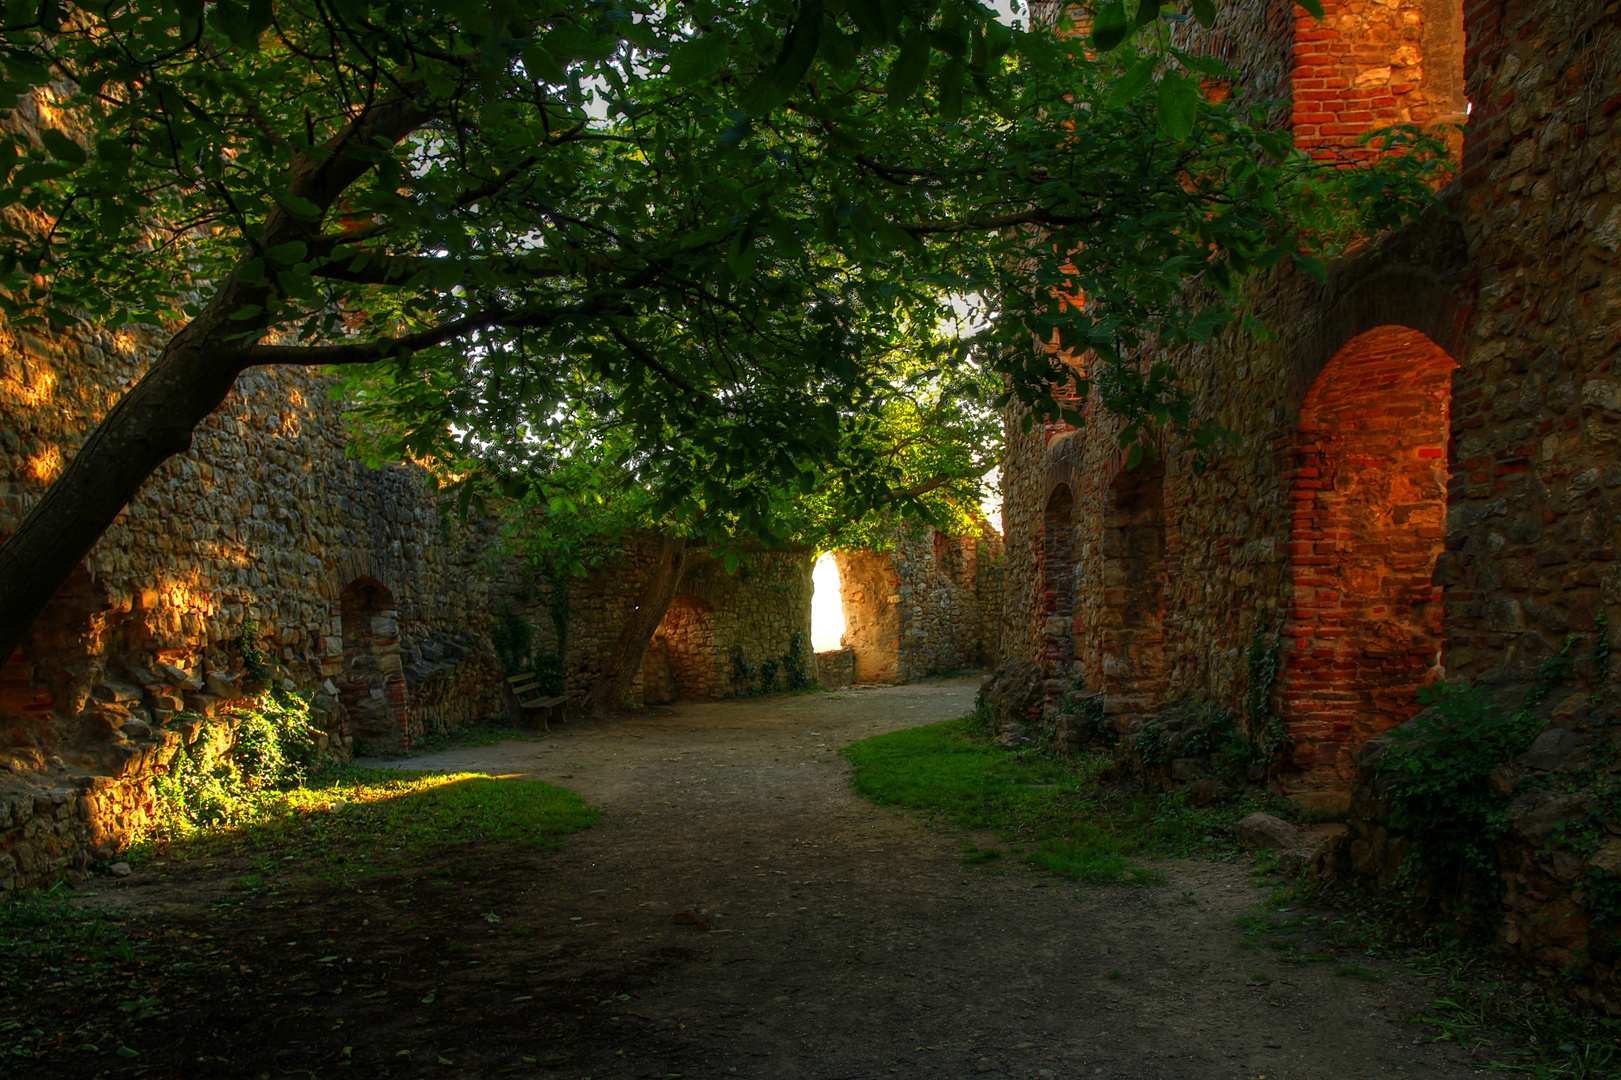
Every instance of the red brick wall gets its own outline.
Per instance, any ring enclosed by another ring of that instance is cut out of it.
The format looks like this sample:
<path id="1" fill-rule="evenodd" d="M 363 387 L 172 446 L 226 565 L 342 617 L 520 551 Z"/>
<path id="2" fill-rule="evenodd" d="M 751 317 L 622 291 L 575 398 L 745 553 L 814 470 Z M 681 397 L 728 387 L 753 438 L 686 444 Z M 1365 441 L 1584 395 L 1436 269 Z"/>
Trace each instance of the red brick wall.
<path id="1" fill-rule="evenodd" d="M 1367 739 L 1410 718 L 1416 710 L 1414 688 L 1441 676 L 1442 604 L 1432 577 L 1444 542 L 1451 357 L 1419 331 L 1389 325 L 1356 336 L 1328 362 L 1306 396 L 1297 433 L 1291 484 L 1294 510 L 1289 557 L 1294 596 L 1286 624 L 1284 668 L 1280 682 L 1281 708 L 1295 742 L 1294 764 L 1304 770 L 1299 787 L 1341 787 L 1351 778 L 1351 756 Z"/>
<path id="2" fill-rule="evenodd" d="M 1462 8 L 1433 0 L 1401 0 L 1393 4 L 1373 4 L 1360 0 L 1326 0 L 1324 19 L 1318 20 L 1296 5 L 1291 81 L 1293 103 L 1292 128 L 1297 144 L 1325 156 L 1333 154 L 1365 155 L 1369 150 L 1358 146 L 1360 137 L 1370 130 L 1401 123 L 1424 125 L 1462 121 L 1464 112 L 1461 43 Z"/>

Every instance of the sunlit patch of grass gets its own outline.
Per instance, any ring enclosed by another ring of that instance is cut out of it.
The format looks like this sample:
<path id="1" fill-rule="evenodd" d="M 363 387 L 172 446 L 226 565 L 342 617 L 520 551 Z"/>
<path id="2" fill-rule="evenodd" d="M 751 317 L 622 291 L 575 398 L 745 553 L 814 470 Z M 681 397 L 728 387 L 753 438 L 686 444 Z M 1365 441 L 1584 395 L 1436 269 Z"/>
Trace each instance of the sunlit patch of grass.
<path id="1" fill-rule="evenodd" d="M 1012 843 L 1027 843 L 1026 863 L 1075 880 L 1157 882 L 1162 873 L 1136 864 L 1136 859 L 1194 855 L 1233 856 L 1232 823 L 1258 807 L 1254 802 L 1197 808 L 1178 795 L 1149 793 L 1107 783 L 1114 762 L 1105 754 L 1086 754 L 1068 760 L 1035 750 L 1007 750 L 964 719 L 885 734 L 857 742 L 841 751 L 852 762 L 854 787 L 860 794 L 878 803 L 900 805 L 940 815 L 964 829 L 995 832 Z"/>
<path id="2" fill-rule="evenodd" d="M 350 875 L 409 860 L 419 860 L 424 850 L 438 845 L 508 843 L 535 849 L 555 848 L 565 834 L 590 826 L 600 814 L 574 792 L 544 783 L 497 779 L 477 773 L 444 773 L 350 767 L 329 772 L 309 783 L 261 800 L 252 819 L 239 825 L 198 830 L 179 839 L 146 841 L 132 849 L 134 859 L 189 858 L 225 853 L 243 855 L 266 853 L 345 864 Z"/>

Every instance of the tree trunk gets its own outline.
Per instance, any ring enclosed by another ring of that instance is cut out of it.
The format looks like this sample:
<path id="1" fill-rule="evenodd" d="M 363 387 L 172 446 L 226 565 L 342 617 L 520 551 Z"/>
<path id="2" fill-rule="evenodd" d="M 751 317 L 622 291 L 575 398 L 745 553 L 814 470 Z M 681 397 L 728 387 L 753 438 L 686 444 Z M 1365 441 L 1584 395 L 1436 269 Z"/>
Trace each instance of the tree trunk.
<path id="1" fill-rule="evenodd" d="M 621 705 L 630 688 L 643 656 L 675 596 L 689 559 L 684 538 L 665 536 L 661 542 L 656 561 L 632 611 L 604 662 L 600 675 L 581 703 L 586 712 L 600 716 Z"/>
<path id="2" fill-rule="evenodd" d="M 225 399 L 242 367 L 242 353 L 209 340 L 212 327 L 200 317 L 174 337 L 155 364 L 110 412 L 0 550 L 0 666 L 10 659 L 50 600 L 148 478 L 167 459 L 190 448 L 193 429 Z"/>

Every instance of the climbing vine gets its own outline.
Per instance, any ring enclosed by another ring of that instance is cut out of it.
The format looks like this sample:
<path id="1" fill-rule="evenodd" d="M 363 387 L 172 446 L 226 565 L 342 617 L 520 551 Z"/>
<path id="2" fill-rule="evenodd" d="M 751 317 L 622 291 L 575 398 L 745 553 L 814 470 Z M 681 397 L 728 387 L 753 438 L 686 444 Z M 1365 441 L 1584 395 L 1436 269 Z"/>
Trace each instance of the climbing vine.
<path id="1" fill-rule="evenodd" d="M 796 630 L 791 637 L 787 651 L 781 658 L 787 690 L 792 691 L 803 690 L 811 683 L 805 654 L 805 635 L 803 630 Z"/>
<path id="2" fill-rule="evenodd" d="M 1270 760 L 1293 745 L 1282 717 L 1271 708 L 1281 666 L 1281 642 L 1278 634 L 1269 634 L 1259 622 L 1255 628 L 1246 654 L 1248 678 L 1246 701 L 1246 727 L 1257 756 Z M 1267 643 L 1268 636 L 1272 638 L 1271 644 Z"/>

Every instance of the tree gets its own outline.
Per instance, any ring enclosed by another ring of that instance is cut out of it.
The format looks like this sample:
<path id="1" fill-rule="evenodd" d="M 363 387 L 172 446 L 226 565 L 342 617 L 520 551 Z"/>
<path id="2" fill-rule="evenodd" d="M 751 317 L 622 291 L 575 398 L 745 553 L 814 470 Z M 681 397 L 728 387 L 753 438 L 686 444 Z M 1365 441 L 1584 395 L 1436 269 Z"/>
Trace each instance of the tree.
<path id="1" fill-rule="evenodd" d="M 883 544 L 901 519 L 919 520 L 958 533 L 976 530 L 982 476 L 1000 460 L 1000 418 L 992 404 L 1000 384 L 987 369 L 975 367 L 950 375 L 914 364 L 902 365 L 884 405 L 871 413 L 841 418 L 841 457 L 866 461 L 863 469 L 824 468 L 818 486 L 776 483 L 765 512 L 774 532 L 766 538 L 740 531 L 737 523 L 683 515 L 661 503 L 623 463 L 636 455 L 628 434 L 608 424 L 595 424 L 595 437 L 570 439 L 570 453 L 559 457 L 542 444 L 520 440 L 503 451 L 481 445 L 470 458 L 446 445 L 424 463 L 466 502 L 504 517 L 502 556 L 518 555 L 551 584 L 554 614 L 566 599 L 568 579 L 623 554 L 629 541 L 657 537 L 651 570 L 619 635 L 599 661 L 599 674 L 580 706 L 598 714 L 620 706 L 686 574 L 703 563 L 720 560 L 732 571 L 738 562 L 766 550 L 806 552 Z M 358 405 L 366 452 L 378 462 L 397 460 L 410 433 L 395 425 L 394 381 L 371 371 L 351 379 L 348 389 Z"/>
<path id="2" fill-rule="evenodd" d="M 174 331 L 151 369 L 116 405 L 0 550 L 0 657 L 9 657 L 54 592 L 155 468 L 179 451 L 245 368 L 263 364 L 368 366 L 395 379 L 394 414 L 409 447 L 558 445 L 607 417 L 637 448 L 622 464 L 678 518 L 769 536 L 772 491 L 875 465 L 841 435 L 846 418 L 883 407 L 902 356 L 959 365 L 964 349 L 940 329 L 954 296 L 985 297 L 1011 393 L 1056 415 L 1069 369 L 1024 344 L 1032 333 L 1133 373 L 1122 357 L 1144 340 L 1197 338 L 1225 322 L 1244 274 L 1302 250 L 1331 255 L 1342 238 L 1392 224 L 1425 196 L 1429 148 L 1338 171 L 1297 154 L 1240 97 L 1208 101 L 1197 79 L 1237 79 L 1223 64 L 1170 48 L 1158 6 L 1142 4 L 1135 36 L 1118 0 L 1098 8 L 1091 50 L 1046 30 L 1010 30 L 972 0 L 772 0 L 656 6 L 640 0 L 246 0 L 111 0 L 100 7 L 12 3 L 0 35 L 5 95 L 51 95 L 64 120 L 0 143 L 0 205 L 11 207 L 0 235 L 0 314 L 15 323 L 144 322 Z M 1103 404 L 1139 424 L 1163 424 L 1206 438 L 1169 377 L 1104 380 Z M 452 432 L 442 402 L 459 395 L 469 406 Z"/>

